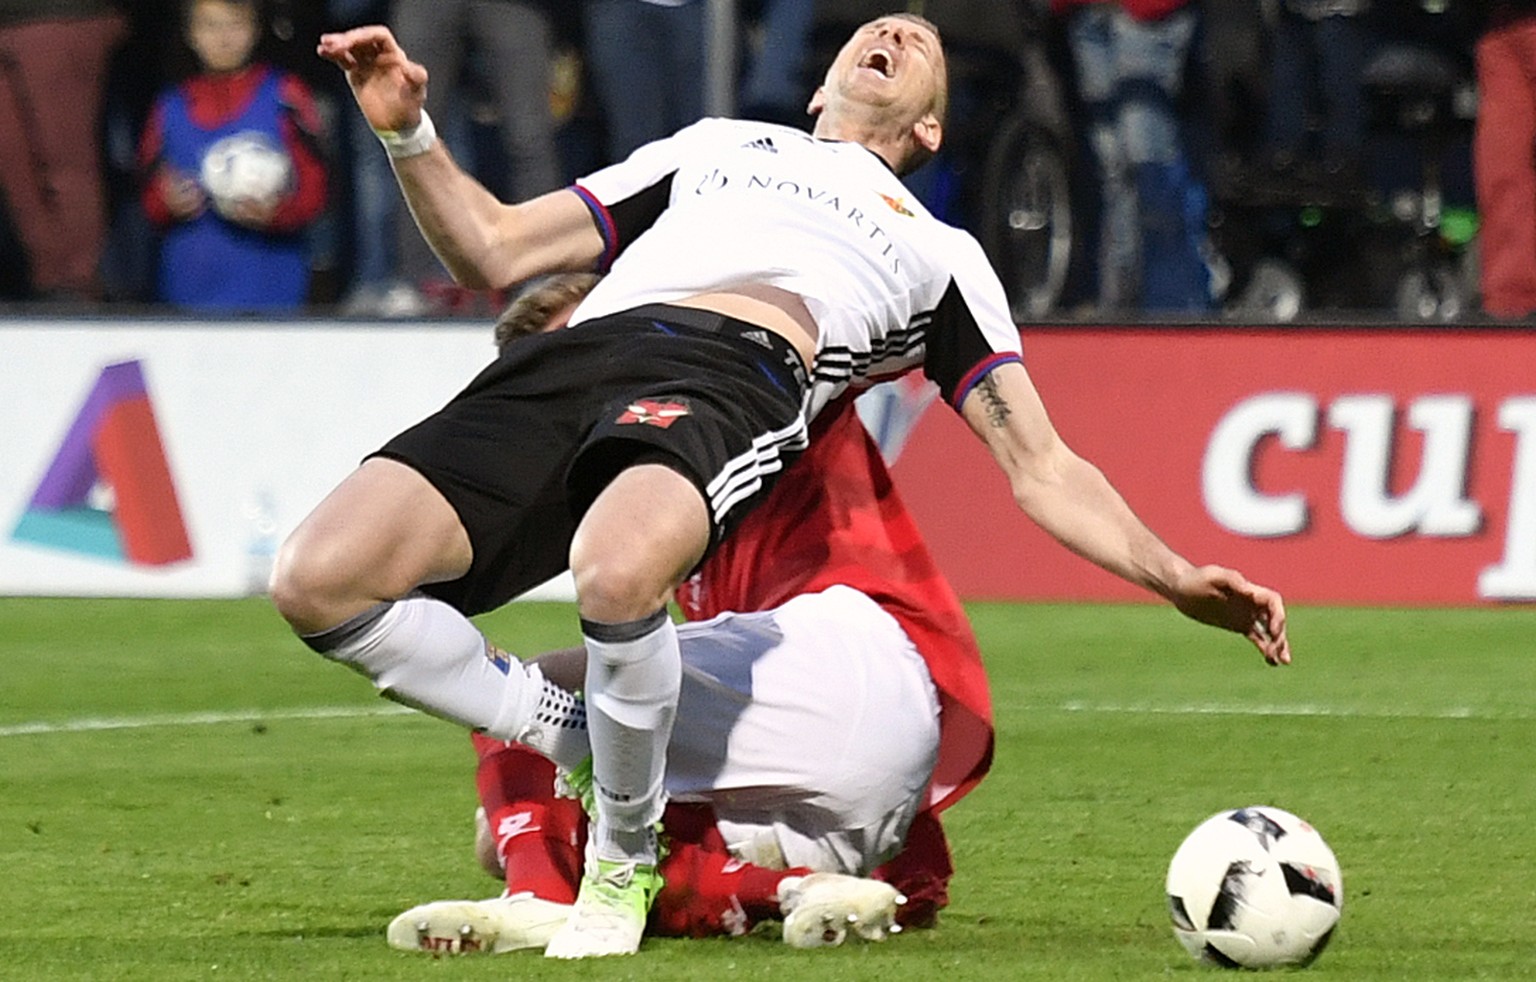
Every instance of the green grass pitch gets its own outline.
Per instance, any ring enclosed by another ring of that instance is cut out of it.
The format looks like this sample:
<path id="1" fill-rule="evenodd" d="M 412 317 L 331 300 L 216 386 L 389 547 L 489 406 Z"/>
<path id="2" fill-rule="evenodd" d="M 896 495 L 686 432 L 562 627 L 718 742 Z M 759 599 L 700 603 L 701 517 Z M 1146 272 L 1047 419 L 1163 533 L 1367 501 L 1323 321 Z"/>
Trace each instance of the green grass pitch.
<path id="1" fill-rule="evenodd" d="M 999 747 L 992 777 L 947 815 L 958 871 L 939 929 L 830 951 L 790 951 L 769 936 L 703 941 L 648 940 L 639 957 L 599 963 L 547 964 L 534 953 L 436 961 L 388 950 L 382 928 L 398 910 L 427 899 L 496 893 L 471 858 L 472 754 L 462 732 L 379 700 L 364 680 L 307 652 L 262 600 L 212 602 L 0 599 L 0 979 L 181 980 L 256 979 L 646 979 L 1204 979 L 1217 970 L 1197 966 L 1171 938 L 1161 882 L 1174 846 L 1200 820 L 1221 808 L 1268 802 L 1304 815 L 1325 834 L 1344 867 L 1346 908 L 1333 944 L 1307 975 L 1336 980 L 1526 979 L 1536 972 L 1536 929 L 1531 919 L 1536 848 L 1536 678 L 1536 610 L 1391 611 L 1306 608 L 1291 611 L 1296 665 L 1270 670 L 1240 640 L 1192 625 L 1160 606 L 976 605 L 972 610 L 994 680 Z M 493 638 L 525 654 L 574 641 L 574 613 L 566 605 L 517 604 L 484 621 Z"/>

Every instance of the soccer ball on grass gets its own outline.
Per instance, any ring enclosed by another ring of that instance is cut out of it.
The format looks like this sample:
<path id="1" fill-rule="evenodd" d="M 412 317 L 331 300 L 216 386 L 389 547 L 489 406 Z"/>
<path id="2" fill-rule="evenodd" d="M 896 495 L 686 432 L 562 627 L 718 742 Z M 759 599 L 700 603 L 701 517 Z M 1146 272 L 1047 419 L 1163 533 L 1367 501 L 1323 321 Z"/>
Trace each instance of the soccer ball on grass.
<path id="1" fill-rule="evenodd" d="M 1260 968 L 1309 965 L 1326 946 L 1339 919 L 1343 900 L 1342 875 L 1333 852 L 1312 825 L 1286 811 L 1266 805 L 1219 812 L 1196 827 L 1178 848 L 1170 864 L 1165 887 L 1175 936 L 1194 957 L 1223 967 Z"/>

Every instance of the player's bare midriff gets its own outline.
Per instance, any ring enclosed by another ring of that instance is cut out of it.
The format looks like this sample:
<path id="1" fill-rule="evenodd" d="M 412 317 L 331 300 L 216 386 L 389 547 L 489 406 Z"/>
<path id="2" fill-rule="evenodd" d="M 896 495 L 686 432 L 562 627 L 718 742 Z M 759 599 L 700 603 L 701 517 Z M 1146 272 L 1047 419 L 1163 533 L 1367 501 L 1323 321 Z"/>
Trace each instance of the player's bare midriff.
<path id="1" fill-rule="evenodd" d="M 813 364 L 819 330 L 803 300 L 798 294 L 771 286 L 749 284 L 727 291 L 705 293 L 674 301 L 676 305 L 707 310 L 768 329 L 788 340 L 796 350 L 808 370 Z"/>

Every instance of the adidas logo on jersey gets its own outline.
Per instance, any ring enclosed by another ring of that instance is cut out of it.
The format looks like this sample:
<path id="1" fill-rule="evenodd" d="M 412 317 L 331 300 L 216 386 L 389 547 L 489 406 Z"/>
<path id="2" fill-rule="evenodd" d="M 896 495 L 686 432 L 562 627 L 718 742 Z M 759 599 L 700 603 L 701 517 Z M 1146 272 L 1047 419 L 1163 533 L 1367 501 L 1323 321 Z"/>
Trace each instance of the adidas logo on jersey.
<path id="1" fill-rule="evenodd" d="M 775 145 L 771 137 L 760 137 L 742 145 L 746 148 L 763 150 L 770 153 L 778 153 L 778 149 Z"/>
<path id="2" fill-rule="evenodd" d="M 760 345 L 766 348 L 772 348 L 768 332 L 762 330 L 749 330 L 741 333 L 740 336 L 744 339 Z"/>

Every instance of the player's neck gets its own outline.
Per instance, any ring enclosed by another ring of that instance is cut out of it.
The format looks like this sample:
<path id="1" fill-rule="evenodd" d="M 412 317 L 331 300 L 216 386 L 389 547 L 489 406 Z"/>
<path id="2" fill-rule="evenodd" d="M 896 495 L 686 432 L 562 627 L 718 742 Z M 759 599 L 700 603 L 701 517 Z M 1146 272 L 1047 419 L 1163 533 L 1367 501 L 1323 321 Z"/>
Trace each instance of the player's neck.
<path id="1" fill-rule="evenodd" d="M 882 159 L 891 170 L 900 174 L 900 165 L 911 152 L 910 139 L 891 135 L 888 128 L 862 123 L 844 116 L 836 119 L 824 112 L 817 120 L 812 134 L 819 139 L 860 144 Z"/>

